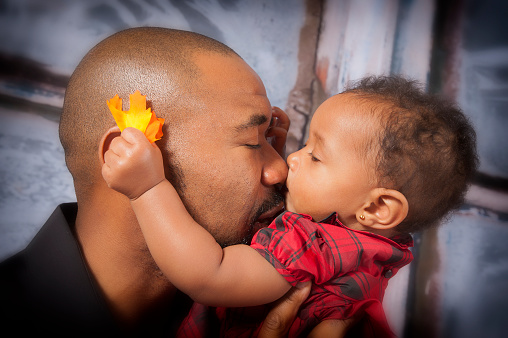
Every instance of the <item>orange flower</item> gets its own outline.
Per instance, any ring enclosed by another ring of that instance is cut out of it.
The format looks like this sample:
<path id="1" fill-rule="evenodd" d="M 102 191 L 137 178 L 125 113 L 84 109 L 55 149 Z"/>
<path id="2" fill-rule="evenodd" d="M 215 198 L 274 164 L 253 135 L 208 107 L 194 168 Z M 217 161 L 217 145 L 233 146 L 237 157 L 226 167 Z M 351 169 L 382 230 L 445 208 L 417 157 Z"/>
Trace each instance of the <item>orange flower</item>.
<path id="1" fill-rule="evenodd" d="M 107 104 L 117 124 L 121 131 L 128 127 L 133 127 L 138 129 L 143 132 L 150 142 L 154 142 L 158 140 L 163 136 L 162 129 L 164 122 L 164 118 L 157 118 L 154 112 L 151 112 L 151 108 L 146 109 L 146 96 L 142 95 L 138 90 L 129 96 L 130 107 L 128 111 L 122 111 L 122 99 L 117 95 L 107 102 Z"/>

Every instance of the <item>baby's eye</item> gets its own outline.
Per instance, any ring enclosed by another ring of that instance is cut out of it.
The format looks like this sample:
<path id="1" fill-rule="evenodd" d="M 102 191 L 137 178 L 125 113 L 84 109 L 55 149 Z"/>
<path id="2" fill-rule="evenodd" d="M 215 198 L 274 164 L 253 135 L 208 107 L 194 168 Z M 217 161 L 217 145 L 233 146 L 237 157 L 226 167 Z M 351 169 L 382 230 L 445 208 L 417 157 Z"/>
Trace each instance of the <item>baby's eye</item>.
<path id="1" fill-rule="evenodd" d="M 319 162 L 320 160 L 314 156 L 312 152 L 311 152 L 309 153 L 308 153 L 311 158 L 311 161 L 315 162 Z"/>

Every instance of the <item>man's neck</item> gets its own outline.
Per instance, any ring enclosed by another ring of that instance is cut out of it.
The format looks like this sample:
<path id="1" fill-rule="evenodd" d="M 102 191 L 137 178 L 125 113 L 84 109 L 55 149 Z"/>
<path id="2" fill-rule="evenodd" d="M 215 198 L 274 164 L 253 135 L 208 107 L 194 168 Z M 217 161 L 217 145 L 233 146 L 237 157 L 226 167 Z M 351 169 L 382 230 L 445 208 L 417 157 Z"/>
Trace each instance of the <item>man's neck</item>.
<path id="1" fill-rule="evenodd" d="M 147 314 L 159 307 L 161 303 L 170 302 L 174 295 L 176 290 L 163 275 L 157 267 L 150 254 L 134 214 L 131 209 L 128 201 L 121 196 L 92 202 L 79 204 L 76 222 L 76 233 L 89 269 L 97 282 L 113 312 L 120 322 L 135 326 L 145 319 Z"/>

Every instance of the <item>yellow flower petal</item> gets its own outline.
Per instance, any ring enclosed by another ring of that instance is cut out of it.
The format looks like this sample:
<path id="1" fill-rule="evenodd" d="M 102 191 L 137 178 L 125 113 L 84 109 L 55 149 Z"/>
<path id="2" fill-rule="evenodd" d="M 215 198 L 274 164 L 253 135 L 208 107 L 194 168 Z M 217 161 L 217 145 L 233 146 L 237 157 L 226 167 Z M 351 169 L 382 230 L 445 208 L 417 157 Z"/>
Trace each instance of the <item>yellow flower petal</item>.
<path id="1" fill-rule="evenodd" d="M 129 111 L 122 111 L 122 99 L 117 95 L 108 101 L 107 104 L 117 124 L 121 131 L 128 127 L 133 127 L 138 129 L 144 133 L 151 142 L 158 140 L 163 136 L 162 131 L 162 126 L 165 120 L 161 118 L 157 118 L 150 108 L 146 109 L 146 96 L 142 95 L 138 90 L 129 96 Z"/>
<path id="2" fill-rule="evenodd" d="M 149 141 L 153 143 L 155 141 L 160 140 L 163 135 L 162 130 L 162 126 L 164 123 L 164 119 L 162 118 L 157 118 L 153 112 L 152 116 L 150 121 L 146 129 L 145 134 Z"/>

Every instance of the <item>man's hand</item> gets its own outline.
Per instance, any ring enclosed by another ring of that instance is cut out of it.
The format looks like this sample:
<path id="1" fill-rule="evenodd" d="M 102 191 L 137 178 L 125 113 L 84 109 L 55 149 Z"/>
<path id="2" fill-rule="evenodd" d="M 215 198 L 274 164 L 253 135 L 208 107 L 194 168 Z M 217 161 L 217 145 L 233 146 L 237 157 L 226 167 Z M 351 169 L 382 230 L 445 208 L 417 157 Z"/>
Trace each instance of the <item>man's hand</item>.
<path id="1" fill-rule="evenodd" d="M 264 320 L 263 324 L 258 336 L 260 338 L 282 337 L 286 337 L 300 307 L 307 298 L 310 292 L 311 286 L 311 282 L 308 282 L 292 288 L 281 298 L 275 303 L 275 305 Z"/>
<path id="2" fill-rule="evenodd" d="M 267 133 L 267 138 L 269 138 L 273 148 L 281 155 L 281 157 L 285 158 L 285 147 L 288 130 L 290 126 L 290 121 L 288 116 L 284 111 L 277 107 L 272 107 L 272 122 Z"/>
<path id="3" fill-rule="evenodd" d="M 258 338 L 287 337 L 290 328 L 295 318 L 300 307 L 307 298 L 310 292 L 311 287 L 311 283 L 307 282 L 293 288 L 287 292 L 285 296 L 279 299 L 267 316 L 259 333 Z M 318 324 L 307 337 L 335 337 L 340 338 L 344 337 L 348 330 L 355 323 L 354 319 L 349 319 L 345 320 L 326 320 Z"/>
<path id="4" fill-rule="evenodd" d="M 151 144 L 142 132 L 134 128 L 125 128 L 120 137 L 114 138 L 104 156 L 104 163 L 102 169 L 102 174 L 109 187 L 127 196 L 132 200 L 136 199 L 144 193 L 165 179 L 162 157 L 160 150 L 155 144 Z"/>

